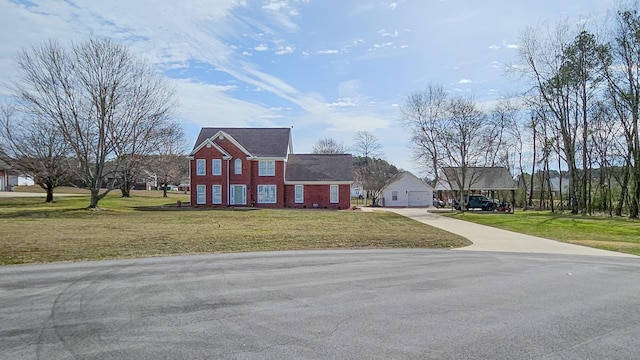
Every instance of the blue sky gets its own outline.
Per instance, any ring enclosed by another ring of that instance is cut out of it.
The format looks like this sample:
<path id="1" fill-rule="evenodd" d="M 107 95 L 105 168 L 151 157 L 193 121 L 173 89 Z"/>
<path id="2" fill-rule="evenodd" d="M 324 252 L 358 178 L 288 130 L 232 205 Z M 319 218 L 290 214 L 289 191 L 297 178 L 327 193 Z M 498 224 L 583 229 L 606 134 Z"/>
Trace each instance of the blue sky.
<path id="1" fill-rule="evenodd" d="M 409 146 L 409 135 L 399 122 L 399 107 L 410 93 L 424 89 L 429 82 L 441 84 L 451 93 L 472 95 L 488 106 L 497 99 L 512 96 L 526 88 L 526 84 L 506 73 L 505 68 L 516 65 L 520 34 L 526 27 L 567 19 L 571 21 L 599 21 L 614 4 L 614 0 L 395 0 L 182 0 L 40 1 L 0 0 L 0 79 L 5 82 L 15 79 L 17 52 L 51 38 L 67 43 L 95 36 L 107 36 L 123 42 L 154 65 L 176 88 L 180 104 L 176 114 L 187 134 L 190 150 L 201 126 L 293 127 L 294 152 L 308 153 L 319 138 L 330 137 L 350 146 L 357 130 L 370 131 L 380 139 L 386 160 L 419 176 L 422 170 L 412 162 Z M 0 87 L 0 99 L 8 97 L 6 89 Z"/>

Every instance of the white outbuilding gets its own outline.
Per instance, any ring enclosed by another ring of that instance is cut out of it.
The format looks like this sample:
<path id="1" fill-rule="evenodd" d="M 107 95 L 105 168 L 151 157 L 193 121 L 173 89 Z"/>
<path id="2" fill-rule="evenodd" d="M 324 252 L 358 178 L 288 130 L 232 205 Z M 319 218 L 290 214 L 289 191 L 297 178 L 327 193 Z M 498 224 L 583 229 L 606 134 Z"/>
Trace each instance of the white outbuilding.
<path id="1" fill-rule="evenodd" d="M 382 205 L 386 207 L 424 207 L 433 206 L 433 188 L 423 180 L 406 171 L 392 177 L 382 191 Z"/>

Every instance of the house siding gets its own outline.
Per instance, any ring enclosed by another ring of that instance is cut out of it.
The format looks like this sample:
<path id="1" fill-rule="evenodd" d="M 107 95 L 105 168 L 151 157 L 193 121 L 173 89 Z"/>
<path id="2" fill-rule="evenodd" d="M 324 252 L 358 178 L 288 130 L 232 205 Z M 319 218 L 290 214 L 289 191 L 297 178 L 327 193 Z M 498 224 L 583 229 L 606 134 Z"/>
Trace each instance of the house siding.
<path id="1" fill-rule="evenodd" d="M 6 173 L 4 170 L 0 170 L 0 191 L 5 191 L 7 190 L 8 178 Z"/>
<path id="2" fill-rule="evenodd" d="M 420 206 L 432 206 L 433 194 L 433 189 L 423 181 L 411 174 L 407 172 L 385 187 L 382 192 L 385 207 L 399 207 L 416 206 L 416 201 L 420 199 Z M 392 196 L 394 191 L 397 191 L 397 200 L 393 200 Z"/>
<path id="3" fill-rule="evenodd" d="M 222 185 L 222 196 L 223 204 L 227 204 L 228 186 L 226 174 L 228 170 L 228 162 L 223 159 L 221 164 L 222 170 L 221 175 L 212 175 L 212 159 L 222 159 L 223 155 L 219 150 L 212 146 L 208 148 L 205 146 L 193 155 L 193 160 L 191 160 L 190 172 L 191 180 L 191 185 L 195 191 L 191 191 L 191 204 L 198 206 L 212 206 L 211 186 L 215 184 L 218 185 Z M 198 185 L 206 185 L 206 200 L 205 204 L 197 204 L 197 195 L 195 190 Z M 205 159 L 205 175 L 196 175 L 196 159 Z M 214 206 L 222 206 L 217 204 Z"/>
<path id="4" fill-rule="evenodd" d="M 197 151 L 191 153 L 190 168 L 191 206 L 199 207 L 254 206 L 264 208 L 313 208 L 313 204 L 317 203 L 319 208 L 336 209 L 345 209 L 350 207 L 350 184 L 342 184 L 338 186 L 339 201 L 335 204 L 330 202 L 330 185 L 338 185 L 326 180 L 326 184 L 304 185 L 304 203 L 295 204 L 295 185 L 285 185 L 285 176 L 289 154 L 273 155 L 269 152 L 248 155 L 242 148 L 248 145 L 242 142 L 239 148 L 234 141 L 224 136 L 204 139 L 208 145 L 196 144 Z M 259 203 L 258 187 L 265 186 L 275 186 L 275 203 Z M 233 204 L 231 188 L 235 185 L 245 186 L 246 192 L 246 201 L 244 205 Z M 274 176 L 259 176 L 259 170 L 260 160 L 274 161 Z M 197 193 L 198 185 L 202 185 L 206 190 L 206 201 L 202 204 L 197 203 Z M 221 185 L 221 203 L 213 204 L 213 185 Z M 212 159 L 221 159 L 221 175 L 212 175 Z M 204 159 L 206 166 L 205 175 L 197 175 L 196 163 L 198 159 Z M 242 163 L 242 174 L 235 174 L 235 162 L 239 158 Z M 348 176 L 340 175 L 340 182 L 346 182 L 350 180 L 351 172 L 349 168 Z M 269 151 L 269 146 L 263 147 L 258 150 Z M 259 138 L 264 145 L 265 138 Z M 352 158 L 348 154 L 350 166 Z M 302 181 L 317 181 L 315 179 Z M 312 166 L 318 165 L 312 162 Z M 324 179 L 332 179 L 331 176 Z M 209 141 L 216 145 L 209 144 Z M 296 175 L 293 169 L 292 174 Z"/>
<path id="5" fill-rule="evenodd" d="M 234 158 L 227 160 L 222 158 L 224 154 L 214 147 L 204 147 L 194 154 L 191 163 L 191 186 L 195 189 L 197 185 L 206 185 L 207 193 L 205 204 L 197 204 L 197 196 L 196 191 L 191 191 L 191 203 L 195 206 L 203 206 L 224 207 L 229 206 L 229 198 L 230 186 L 237 185 L 246 185 L 246 203 L 242 205 L 235 204 L 232 206 L 251 206 L 271 208 L 284 207 L 285 199 L 284 174 L 285 168 L 284 161 L 279 160 L 275 161 L 275 176 L 258 176 L 259 160 L 247 160 L 247 155 L 230 142 L 225 140 L 216 143 Z M 276 203 L 268 204 L 257 202 L 258 194 L 258 185 L 276 185 Z M 222 185 L 222 204 L 212 204 L 211 185 Z M 222 169 L 221 175 L 211 175 L 211 159 L 218 159 L 222 159 Z M 206 164 L 205 175 L 196 175 L 196 159 L 205 159 Z M 242 159 L 242 174 L 234 174 L 234 162 L 236 158 Z"/>
<path id="6" fill-rule="evenodd" d="M 330 203 L 330 189 L 331 183 L 323 184 L 304 185 L 304 203 L 295 203 L 295 184 L 285 185 L 285 193 L 286 201 L 285 206 L 291 208 L 314 208 L 313 204 L 318 204 L 317 208 L 326 209 L 346 209 L 350 207 L 350 193 L 351 189 L 349 184 L 339 184 L 339 203 Z"/>
<path id="7" fill-rule="evenodd" d="M 285 201 L 285 187 L 284 182 L 285 162 L 279 160 L 275 161 L 275 176 L 259 176 L 259 161 L 255 160 L 251 162 L 251 174 L 252 178 L 251 181 L 252 185 L 251 192 L 251 197 L 249 197 L 249 189 L 247 194 L 248 199 L 251 199 L 251 204 L 256 207 L 273 208 L 280 208 L 284 207 Z M 268 203 L 258 203 L 258 185 L 276 185 L 276 203 L 266 204 Z"/>

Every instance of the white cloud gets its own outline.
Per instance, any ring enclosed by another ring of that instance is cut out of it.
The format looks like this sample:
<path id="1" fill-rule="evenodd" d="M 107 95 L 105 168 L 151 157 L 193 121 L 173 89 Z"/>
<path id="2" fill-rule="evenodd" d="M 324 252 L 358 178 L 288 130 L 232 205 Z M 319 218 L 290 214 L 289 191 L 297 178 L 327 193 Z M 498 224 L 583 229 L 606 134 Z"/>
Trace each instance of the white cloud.
<path id="1" fill-rule="evenodd" d="M 334 49 L 331 49 L 327 50 L 321 50 L 315 52 L 318 54 L 338 54 L 339 52 L 339 51 Z"/>
<path id="2" fill-rule="evenodd" d="M 290 54 L 294 52 L 294 48 L 291 46 L 280 46 L 276 49 L 275 54 L 277 55 L 281 55 Z"/>
<path id="3" fill-rule="evenodd" d="M 495 45 L 490 45 L 488 48 L 492 50 L 496 50 L 501 48 L 501 46 L 497 45 L 493 44 Z"/>
<path id="4" fill-rule="evenodd" d="M 260 44 L 256 46 L 255 45 L 254 50 L 257 51 L 261 52 L 269 50 L 269 48 L 267 44 Z"/>
<path id="5" fill-rule="evenodd" d="M 514 44 L 507 44 L 506 47 L 510 49 L 516 49 L 520 48 L 520 45 Z"/>
<path id="6" fill-rule="evenodd" d="M 175 80 L 176 88 L 180 101 L 179 116 L 188 119 L 192 122 L 200 126 L 256 126 L 268 124 L 268 120 L 275 115 L 272 111 L 257 104 L 240 100 L 228 93 L 236 88 L 233 86 L 221 86 L 201 83 L 188 80 Z"/>
<path id="7" fill-rule="evenodd" d="M 458 84 L 468 84 L 472 83 L 472 80 L 468 79 L 462 79 L 460 80 L 459 80 Z"/>
<path id="8" fill-rule="evenodd" d="M 252 53 L 247 51 L 243 51 L 242 54 L 244 56 L 250 56 L 254 55 Z"/>
<path id="9" fill-rule="evenodd" d="M 286 1 L 272 1 L 262 5 L 262 8 L 268 10 L 275 11 L 279 11 L 284 8 L 288 7 L 288 2 Z"/>

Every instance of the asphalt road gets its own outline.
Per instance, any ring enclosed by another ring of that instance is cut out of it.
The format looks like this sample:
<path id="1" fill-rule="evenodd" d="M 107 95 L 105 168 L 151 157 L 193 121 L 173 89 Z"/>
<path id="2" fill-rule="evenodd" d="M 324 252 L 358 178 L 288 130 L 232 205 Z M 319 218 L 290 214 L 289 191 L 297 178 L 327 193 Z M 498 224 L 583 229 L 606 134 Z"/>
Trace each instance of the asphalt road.
<path id="1" fill-rule="evenodd" d="M 64 264 L 0 267 L 0 359 L 599 359 L 639 359 L 640 353 L 640 262 L 634 258 L 437 250 L 367 250 L 359 251 L 313 251 L 191 256 Z"/>

